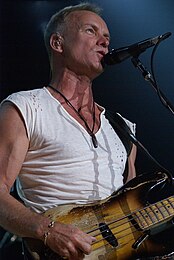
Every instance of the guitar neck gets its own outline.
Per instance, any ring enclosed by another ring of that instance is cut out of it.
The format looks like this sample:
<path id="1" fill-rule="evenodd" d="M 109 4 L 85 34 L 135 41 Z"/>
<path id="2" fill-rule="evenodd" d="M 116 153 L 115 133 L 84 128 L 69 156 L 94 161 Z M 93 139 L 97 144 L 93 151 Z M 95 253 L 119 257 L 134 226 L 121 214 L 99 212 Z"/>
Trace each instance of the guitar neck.
<path id="1" fill-rule="evenodd" d="M 160 201 L 135 212 L 132 214 L 139 226 L 142 230 L 146 230 L 150 228 L 154 227 L 163 222 L 165 222 L 170 219 L 174 216 L 174 196 L 172 196 L 168 198 Z"/>

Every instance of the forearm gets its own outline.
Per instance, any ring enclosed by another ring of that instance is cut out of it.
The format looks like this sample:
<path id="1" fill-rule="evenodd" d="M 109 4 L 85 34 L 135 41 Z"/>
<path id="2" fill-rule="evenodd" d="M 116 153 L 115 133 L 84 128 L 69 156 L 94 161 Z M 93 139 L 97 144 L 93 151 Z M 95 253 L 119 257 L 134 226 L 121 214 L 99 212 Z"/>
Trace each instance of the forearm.
<path id="1" fill-rule="evenodd" d="M 21 237 L 25 237 L 37 239 L 41 240 L 55 252 L 61 256 L 68 256 L 68 259 L 82 259 L 83 254 L 89 254 L 91 251 L 91 245 L 95 240 L 95 238 L 88 235 L 83 232 L 77 228 L 71 225 L 66 225 L 56 222 L 51 229 L 48 227 L 50 223 L 50 219 L 43 216 L 44 215 L 38 214 L 33 212 L 8 194 L 0 192 L 0 225 L 5 229 Z M 43 239 L 45 234 L 47 234 L 47 240 Z"/>
<path id="2" fill-rule="evenodd" d="M 33 212 L 6 192 L 0 191 L 0 225 L 6 230 L 21 237 L 30 237 L 43 240 L 44 238 L 44 234 L 47 230 L 48 225 L 50 221 L 49 219 L 39 214 Z"/>

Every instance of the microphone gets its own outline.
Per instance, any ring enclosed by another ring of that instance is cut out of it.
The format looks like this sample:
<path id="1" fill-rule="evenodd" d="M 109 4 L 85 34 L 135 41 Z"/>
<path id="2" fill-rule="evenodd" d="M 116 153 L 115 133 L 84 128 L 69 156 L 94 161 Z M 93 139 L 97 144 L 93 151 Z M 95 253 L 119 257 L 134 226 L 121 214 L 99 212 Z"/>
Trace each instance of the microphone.
<path id="1" fill-rule="evenodd" d="M 168 32 L 164 34 L 153 38 L 149 38 L 134 44 L 124 47 L 118 49 L 114 49 L 107 53 L 103 58 L 104 65 L 105 64 L 109 65 L 113 65 L 119 63 L 120 63 L 125 60 L 132 56 L 133 57 L 137 57 L 148 48 L 149 48 L 164 40 L 170 36 L 171 36 L 171 32 Z"/>

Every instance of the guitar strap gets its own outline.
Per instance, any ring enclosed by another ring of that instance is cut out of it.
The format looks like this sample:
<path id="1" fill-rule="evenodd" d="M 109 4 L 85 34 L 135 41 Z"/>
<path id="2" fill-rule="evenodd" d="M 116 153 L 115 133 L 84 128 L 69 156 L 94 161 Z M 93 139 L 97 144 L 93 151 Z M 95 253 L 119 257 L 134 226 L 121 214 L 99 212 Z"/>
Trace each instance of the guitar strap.
<path id="1" fill-rule="evenodd" d="M 124 145 L 127 152 L 127 158 L 128 158 L 132 149 L 132 146 L 133 144 L 130 139 L 129 135 L 132 134 L 132 133 L 129 127 L 124 120 L 120 115 L 113 111 L 106 110 L 105 112 L 105 116 L 109 121 L 109 122 L 112 126 L 115 131 L 121 140 L 123 144 Z M 124 178 L 123 181 L 125 183 L 127 179 L 128 175 L 128 159 L 125 166 L 125 169 L 123 175 Z"/>
<path id="2" fill-rule="evenodd" d="M 120 115 L 115 112 L 108 110 L 106 110 L 105 113 L 105 117 L 107 118 L 124 145 L 126 149 L 127 153 L 127 157 L 129 157 L 133 144 L 134 144 L 144 152 L 145 152 L 146 156 L 159 168 L 159 170 L 166 172 L 166 173 L 168 176 L 170 181 L 174 182 L 173 175 L 164 167 L 154 158 L 142 144 L 142 143 L 138 141 L 124 120 Z M 128 159 L 127 161 L 124 174 L 124 181 L 126 180 L 128 172 Z"/>
<path id="3" fill-rule="evenodd" d="M 129 156 L 133 145 L 130 139 L 129 137 L 128 139 L 129 134 L 133 134 L 132 133 L 129 127 L 121 116 L 115 112 L 114 111 L 106 110 L 105 112 L 105 116 L 109 121 L 109 122 L 112 126 L 124 145 L 127 152 L 127 157 Z"/>

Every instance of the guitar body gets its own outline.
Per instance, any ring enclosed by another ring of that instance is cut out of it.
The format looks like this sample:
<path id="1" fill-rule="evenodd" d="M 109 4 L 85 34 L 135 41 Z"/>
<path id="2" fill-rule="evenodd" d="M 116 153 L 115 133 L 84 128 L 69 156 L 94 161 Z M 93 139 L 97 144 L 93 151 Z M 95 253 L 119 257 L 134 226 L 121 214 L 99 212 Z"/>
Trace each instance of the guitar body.
<path id="1" fill-rule="evenodd" d="M 142 258 L 146 259 L 151 256 L 162 256 L 170 254 L 174 251 L 173 224 L 172 219 L 174 215 L 174 200 L 173 196 L 166 199 L 164 201 L 150 204 L 148 196 L 151 189 L 160 185 L 168 182 L 168 178 L 166 174 L 159 172 L 154 174 L 147 174 L 137 177 L 124 186 L 116 193 L 107 199 L 96 204 L 92 205 L 66 205 L 56 207 L 45 212 L 45 215 L 50 217 L 51 220 L 70 224 L 70 223 L 87 233 L 96 237 L 96 242 L 93 243 L 92 248 L 92 253 L 88 256 L 84 259 L 95 260 L 124 260 Z M 26 239 L 27 243 L 35 259 L 61 259 L 61 258 L 43 245 L 40 241 L 36 241 L 31 239 Z"/>

